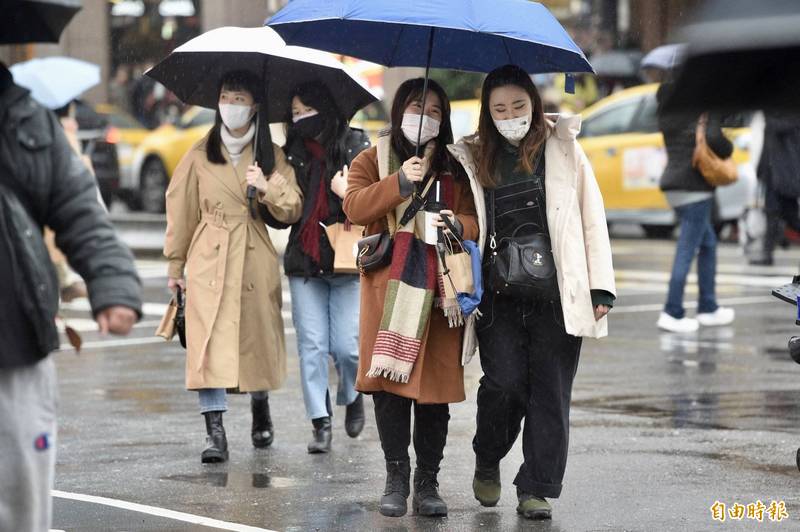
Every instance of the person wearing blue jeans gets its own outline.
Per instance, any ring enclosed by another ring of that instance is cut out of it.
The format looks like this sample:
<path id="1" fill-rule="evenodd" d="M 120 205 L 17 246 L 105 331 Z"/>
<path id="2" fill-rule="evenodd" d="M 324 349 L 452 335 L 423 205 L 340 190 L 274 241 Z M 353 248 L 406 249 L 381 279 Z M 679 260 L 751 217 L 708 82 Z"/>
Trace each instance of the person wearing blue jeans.
<path id="1" fill-rule="evenodd" d="M 302 217 L 292 227 L 284 256 L 284 270 L 289 279 L 292 299 L 292 317 L 297 336 L 302 385 L 307 416 L 313 423 L 313 437 L 308 446 L 308 453 L 325 453 L 330 450 L 332 435 L 332 409 L 328 387 L 329 357 L 333 358 L 339 379 L 336 401 L 338 405 L 346 405 L 345 428 L 349 437 L 357 437 L 363 429 L 365 416 L 362 397 L 355 389 L 358 360 L 358 333 L 360 297 L 358 276 L 355 272 L 355 258 L 352 256 L 352 269 L 335 268 L 335 251 L 323 227 L 348 223 L 341 206 L 347 187 L 347 167 L 355 156 L 371 144 L 363 131 L 349 127 L 347 117 L 343 117 L 326 86 L 319 82 L 310 82 L 295 89 L 289 104 L 287 139 L 284 149 L 287 159 L 293 167 L 304 198 Z"/>
<path id="2" fill-rule="evenodd" d="M 669 285 L 667 300 L 656 326 L 665 331 L 686 333 L 698 330 L 699 325 L 714 326 L 730 324 L 734 318 L 734 309 L 719 307 L 716 300 L 715 288 L 717 239 L 712 223 L 714 204 L 714 188 L 694 166 L 692 161 L 696 143 L 697 131 L 702 131 L 708 146 L 717 156 L 724 159 L 731 156 L 733 149 L 732 145 L 722 132 L 719 117 L 666 112 L 659 106 L 659 127 L 663 135 L 668 159 L 660 184 L 668 202 L 673 208 L 680 225 L 680 230 Z M 683 302 L 686 281 L 695 255 L 697 259 L 697 271 L 699 290 L 699 298 L 696 319 L 687 317 Z M 660 105 L 673 86 L 670 81 L 660 87 L 656 97 Z"/>
<path id="3" fill-rule="evenodd" d="M 221 418 L 223 413 L 227 411 L 226 388 L 205 388 L 198 391 L 200 411 L 206 420 L 207 430 L 209 437 L 209 446 L 203 452 L 201 456 L 203 463 L 223 462 L 228 460 L 227 440 L 224 435 L 224 431 L 218 433 L 222 427 Z M 256 392 L 250 392 L 253 417 L 251 432 L 251 439 L 255 448 L 267 448 L 272 443 L 274 436 L 269 408 L 268 391 L 260 391 Z M 219 423 L 214 422 L 218 416 Z"/>

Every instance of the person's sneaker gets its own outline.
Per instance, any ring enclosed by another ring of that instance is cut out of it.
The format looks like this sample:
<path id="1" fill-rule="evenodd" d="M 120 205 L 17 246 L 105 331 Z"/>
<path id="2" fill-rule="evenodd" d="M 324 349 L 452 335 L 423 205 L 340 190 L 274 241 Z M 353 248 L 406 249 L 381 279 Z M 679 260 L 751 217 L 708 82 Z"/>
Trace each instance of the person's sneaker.
<path id="1" fill-rule="evenodd" d="M 518 499 L 519 503 L 516 510 L 518 514 L 522 515 L 524 518 L 533 520 L 552 519 L 552 507 L 546 499 L 535 496 L 531 494 L 522 493 L 518 493 Z"/>
<path id="2" fill-rule="evenodd" d="M 709 313 L 698 313 L 696 317 L 699 324 L 707 327 L 714 326 L 722 326 L 727 325 L 733 322 L 735 317 L 735 312 L 733 308 L 719 307 L 715 312 Z"/>
<path id="3" fill-rule="evenodd" d="M 685 317 L 681 319 L 677 319 L 662 311 L 657 322 L 658 328 L 666 331 L 678 333 L 688 333 L 697 331 L 699 327 L 698 320 L 691 318 Z"/>
<path id="4" fill-rule="evenodd" d="M 486 469 L 480 469 L 476 467 L 473 480 L 473 491 L 475 499 L 479 501 L 482 506 L 487 507 L 492 507 L 496 506 L 500 499 L 501 493 L 500 472 L 499 465 Z"/>

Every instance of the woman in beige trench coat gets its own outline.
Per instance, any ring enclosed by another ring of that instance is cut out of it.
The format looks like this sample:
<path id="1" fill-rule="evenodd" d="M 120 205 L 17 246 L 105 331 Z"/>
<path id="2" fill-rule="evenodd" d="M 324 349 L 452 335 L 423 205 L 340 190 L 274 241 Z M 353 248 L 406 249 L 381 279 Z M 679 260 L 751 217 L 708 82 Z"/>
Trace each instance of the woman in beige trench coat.
<path id="1" fill-rule="evenodd" d="M 281 283 L 277 255 L 263 220 L 251 218 L 246 192 L 249 184 L 256 187 L 260 213 L 267 211 L 274 219 L 287 224 L 295 222 L 301 214 L 302 197 L 291 168 L 279 147 L 273 145 L 276 166 L 268 181 L 254 162 L 255 113 L 257 109 L 258 80 L 244 71 L 225 76 L 221 85 L 217 119 L 209 134 L 186 154 L 172 177 L 166 196 L 167 226 L 164 252 L 169 261 L 169 285 L 174 291 L 178 285 L 186 289 L 186 326 L 187 338 L 186 387 L 191 390 L 198 390 L 201 410 L 206 422 L 207 446 L 200 457 L 204 463 L 226 461 L 229 454 L 221 415 L 227 408 L 225 390 L 231 388 L 250 393 L 253 418 L 251 436 L 254 447 L 268 447 L 273 438 L 267 391 L 281 387 L 286 375 L 286 356 L 281 304 Z"/>

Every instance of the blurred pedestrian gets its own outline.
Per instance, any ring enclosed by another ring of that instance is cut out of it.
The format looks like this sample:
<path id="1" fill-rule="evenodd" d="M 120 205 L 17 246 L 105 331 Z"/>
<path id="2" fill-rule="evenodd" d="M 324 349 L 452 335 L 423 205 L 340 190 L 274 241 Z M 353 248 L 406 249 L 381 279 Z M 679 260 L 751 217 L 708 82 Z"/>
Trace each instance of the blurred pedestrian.
<path id="1" fill-rule="evenodd" d="M 681 226 L 670 279 L 666 304 L 657 322 L 659 328 L 667 331 L 684 333 L 696 331 L 699 326 L 718 326 L 730 324 L 734 320 L 735 310 L 717 305 L 715 286 L 717 239 L 712 222 L 715 187 L 708 183 L 699 170 L 693 167 L 692 160 L 696 144 L 696 131 L 700 118 L 697 114 L 677 113 L 664 113 L 662 105 L 673 86 L 672 81 L 661 85 L 657 93 L 659 127 L 663 135 L 668 158 L 667 164 L 660 181 L 660 185 Z M 720 118 L 712 114 L 708 118 L 705 130 L 706 141 L 710 149 L 724 160 L 732 155 L 733 145 L 724 135 L 721 129 Z M 687 318 L 683 302 L 686 279 L 696 256 L 699 291 L 698 308 L 696 318 Z"/>
<path id="2" fill-rule="evenodd" d="M 308 453 L 327 453 L 331 447 L 332 430 L 331 421 L 332 411 L 328 385 L 328 356 L 332 357 L 339 377 L 336 404 L 346 405 L 345 430 L 350 437 L 357 437 L 363 429 L 365 419 L 362 395 L 354 390 L 358 363 L 359 279 L 356 273 L 335 273 L 334 268 L 334 251 L 323 227 L 348 221 L 341 207 L 347 186 L 347 168 L 357 154 L 370 146 L 368 136 L 361 130 L 349 128 L 347 119 L 338 109 L 328 89 L 321 82 L 310 82 L 296 89 L 291 100 L 291 118 L 284 150 L 293 168 L 304 197 L 303 215 L 292 227 L 284 257 L 284 269 L 289 278 L 292 300 L 292 317 L 297 336 L 303 394 L 307 416 L 313 423 L 313 437 L 308 446 Z"/>
<path id="3" fill-rule="evenodd" d="M 270 142 L 256 137 L 256 116 L 263 88 L 258 78 L 247 72 L 231 72 L 222 79 L 215 122 L 209 133 L 184 156 L 171 179 L 166 196 L 167 229 L 163 254 L 168 258 L 168 287 L 174 291 L 179 286 L 186 290 L 186 333 L 187 343 L 186 388 L 198 391 L 200 410 L 206 420 L 207 446 L 201 453 L 202 463 L 221 462 L 228 460 L 227 440 L 223 423 L 223 412 L 227 411 L 226 388 L 251 393 L 251 441 L 256 448 L 264 448 L 272 443 L 274 436 L 267 391 L 280 388 L 286 376 L 285 338 L 281 310 L 281 285 L 278 259 L 263 220 L 254 220 L 248 212 L 247 185 L 256 187 L 258 203 L 276 219 L 285 223 L 295 223 L 301 216 L 302 197 L 291 168 L 278 145 L 262 146 L 259 153 L 271 148 L 275 156 L 275 168 L 268 180 L 254 160 L 255 142 Z"/>
<path id="4" fill-rule="evenodd" d="M 767 112 L 765 116 L 764 144 L 758 167 L 758 176 L 764 185 L 765 193 L 765 206 L 767 224 L 762 255 L 749 261 L 752 265 L 772 265 L 774 260 L 773 255 L 776 245 L 783 240 L 783 228 L 784 224 L 793 230 L 800 232 L 800 206 L 797 201 L 800 197 L 800 121 L 797 115 L 773 112 Z"/>
<path id="5" fill-rule="evenodd" d="M 476 461 L 473 483 L 474 497 L 484 506 L 495 506 L 501 497 L 500 463 L 514 445 L 524 419 L 522 452 L 525 459 L 514 481 L 518 499 L 517 512 L 528 519 L 549 519 L 553 510 L 547 499 L 560 497 L 567 458 L 570 403 L 583 337 L 599 338 L 607 335 L 607 315 L 614 303 L 616 293 L 611 250 L 603 202 L 593 171 L 576 139 L 580 126 L 580 116 L 544 116 L 542 98 L 527 73 L 517 66 L 509 65 L 493 70 L 483 83 L 478 134 L 464 139 L 452 149 L 479 191 L 477 209 L 482 219 L 479 246 L 483 251 L 483 277 L 486 286 L 478 320 L 467 322 L 465 358 L 471 357 L 477 341 L 483 374 L 477 396 L 477 428 L 473 443 Z M 537 267 L 538 282 L 529 278 L 510 287 L 503 277 L 501 263 L 512 263 L 510 240 L 526 247 L 530 271 Z"/>
<path id="6" fill-rule="evenodd" d="M 87 283 L 92 312 L 102 333 L 127 334 L 141 315 L 141 287 L 132 254 L 118 239 L 106 213 L 97 201 L 95 179 L 72 150 L 55 116 L 34 101 L 27 90 L 15 85 L 7 68 L 0 62 L 0 281 L 5 285 L 0 293 L 0 435 L 3 463 L 0 467 L 0 531 L 48 530 L 51 522 L 51 494 L 55 465 L 57 386 L 54 360 L 48 354 L 59 348 L 59 337 L 55 322 L 59 299 L 58 283 L 41 234 L 45 224 L 53 229 L 58 246 Z"/>
<path id="7" fill-rule="evenodd" d="M 109 102 L 121 111 L 127 113 L 131 113 L 131 91 L 130 87 L 131 83 L 130 74 L 130 70 L 128 65 L 121 65 L 116 68 L 114 75 L 109 85 Z"/>
<path id="8" fill-rule="evenodd" d="M 447 208 L 427 217 L 441 227 L 441 216 L 451 217 L 466 239 L 476 239 L 478 230 L 473 197 L 467 179 L 447 150 L 447 144 L 452 142 L 449 101 L 442 87 L 430 80 L 423 109 L 423 79 L 412 79 L 401 84 L 396 93 L 391 111 L 391 128 L 380 133 L 377 146 L 364 151 L 355 159 L 349 172 L 347 193 L 344 199 L 344 211 L 353 222 L 366 227 L 366 235 L 392 234 L 394 240 L 390 264 L 361 276 L 360 359 L 356 390 L 372 394 L 378 431 L 386 463 L 387 479 L 379 510 L 385 516 L 401 516 L 406 514 L 410 472 L 408 448 L 412 438 L 411 411 L 414 411 L 413 438 L 416 460 L 412 506 L 416 514 L 439 517 L 447 515 L 447 506 L 439 495 L 437 477 L 446 441 L 450 403 L 465 400 L 461 357 L 463 328 L 444 314 L 450 307 L 440 295 L 435 247 L 422 240 L 426 227 L 426 213 L 421 210 L 420 195 L 433 202 L 437 188 Z M 415 155 L 418 138 L 421 157 Z"/>

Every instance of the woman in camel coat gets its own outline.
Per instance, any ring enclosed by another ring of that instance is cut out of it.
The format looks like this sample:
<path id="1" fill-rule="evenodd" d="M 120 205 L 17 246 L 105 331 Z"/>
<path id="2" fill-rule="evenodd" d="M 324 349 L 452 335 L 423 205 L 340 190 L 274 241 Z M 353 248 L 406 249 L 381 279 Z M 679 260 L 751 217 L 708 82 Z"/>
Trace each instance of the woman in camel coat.
<path id="1" fill-rule="evenodd" d="M 167 193 L 167 227 L 164 252 L 169 261 L 170 288 L 180 284 L 186 288 L 186 327 L 187 339 L 186 388 L 199 391 L 201 411 L 206 418 L 209 445 L 201 456 L 204 462 L 226 461 L 227 443 L 222 425 L 222 412 L 226 411 L 225 389 L 252 393 L 253 428 L 251 433 L 254 447 L 266 447 L 272 442 L 272 428 L 266 391 L 281 387 L 286 375 L 286 358 L 283 322 L 281 314 L 281 281 L 278 258 L 262 218 L 251 218 L 246 189 L 251 182 L 258 189 L 257 200 L 278 222 L 291 223 L 300 217 L 302 198 L 292 168 L 286 161 L 281 149 L 273 145 L 275 168 L 268 182 L 254 162 L 255 102 L 252 95 L 258 94 L 258 82 L 242 72 L 225 78 L 220 91 L 220 111 L 212 131 L 186 154 L 173 175 Z"/>

